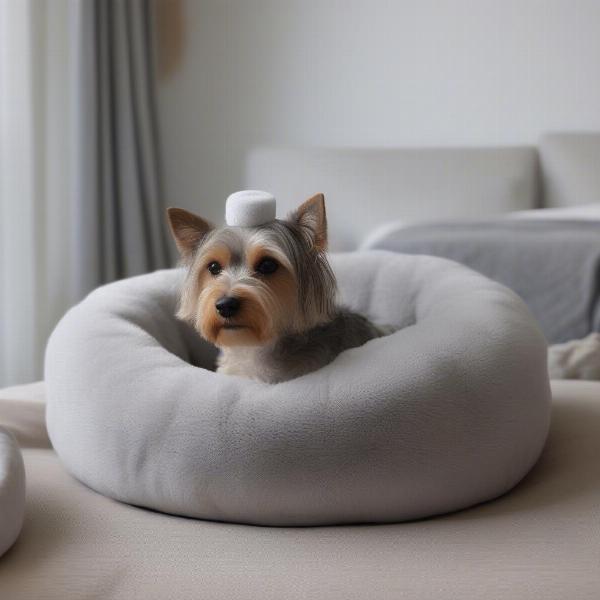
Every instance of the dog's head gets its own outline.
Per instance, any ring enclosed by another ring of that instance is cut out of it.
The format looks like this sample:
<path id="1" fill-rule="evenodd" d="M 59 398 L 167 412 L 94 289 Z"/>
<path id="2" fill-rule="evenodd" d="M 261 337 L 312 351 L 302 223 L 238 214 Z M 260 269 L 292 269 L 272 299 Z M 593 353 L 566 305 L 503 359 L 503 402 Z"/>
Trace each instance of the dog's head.
<path id="1" fill-rule="evenodd" d="M 258 227 L 225 227 L 217 230 L 199 216 L 179 208 L 168 208 L 169 224 L 187 274 L 181 293 L 178 317 L 191 323 L 202 336 L 219 347 L 265 345 L 286 334 L 302 332 L 330 319 L 334 311 L 336 290 L 335 279 L 326 257 L 327 233 L 324 197 L 320 193 L 305 202 L 285 220 L 276 220 Z"/>

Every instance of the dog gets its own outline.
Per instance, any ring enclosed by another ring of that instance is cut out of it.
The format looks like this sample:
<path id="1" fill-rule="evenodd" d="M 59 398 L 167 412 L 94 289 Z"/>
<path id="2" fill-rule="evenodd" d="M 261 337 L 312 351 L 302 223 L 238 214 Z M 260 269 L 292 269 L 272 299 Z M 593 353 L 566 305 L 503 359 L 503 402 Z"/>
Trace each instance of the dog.
<path id="1" fill-rule="evenodd" d="M 167 208 L 169 225 L 183 264 L 187 271 L 180 295 L 177 317 L 191 324 L 203 338 L 220 349 L 216 372 L 246 377 L 269 383 L 277 383 L 296 378 L 325 366 L 346 349 L 359 346 L 386 333 L 366 318 L 338 304 L 336 279 L 326 256 L 327 226 L 324 196 L 319 193 L 306 201 L 284 220 L 275 219 L 259 226 L 215 228 L 202 218 L 181 208 Z"/>

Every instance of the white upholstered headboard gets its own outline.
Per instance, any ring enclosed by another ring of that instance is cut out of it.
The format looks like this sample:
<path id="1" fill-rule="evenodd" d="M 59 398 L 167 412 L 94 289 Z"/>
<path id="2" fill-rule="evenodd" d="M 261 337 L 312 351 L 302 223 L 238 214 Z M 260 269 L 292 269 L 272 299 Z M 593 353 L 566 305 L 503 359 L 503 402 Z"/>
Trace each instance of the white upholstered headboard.
<path id="1" fill-rule="evenodd" d="M 409 221 L 461 218 L 477 218 L 537 207 L 539 200 L 537 150 L 531 147 L 451 149 L 329 149 L 260 147 L 250 152 L 246 161 L 245 188 L 264 189 L 274 193 L 278 201 L 278 216 L 284 215 L 314 193 L 325 193 L 328 214 L 330 247 L 333 251 L 355 249 L 371 230 L 390 221 L 404 220 Z"/>

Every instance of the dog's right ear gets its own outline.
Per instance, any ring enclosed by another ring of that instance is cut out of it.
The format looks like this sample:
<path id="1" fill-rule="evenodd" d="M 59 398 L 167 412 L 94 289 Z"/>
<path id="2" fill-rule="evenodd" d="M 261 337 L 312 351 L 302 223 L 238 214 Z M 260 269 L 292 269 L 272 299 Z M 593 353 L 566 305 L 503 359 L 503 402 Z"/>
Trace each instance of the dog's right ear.
<path id="1" fill-rule="evenodd" d="M 203 239 L 213 228 L 211 224 L 200 217 L 186 210 L 179 208 L 168 208 L 167 211 L 169 225 L 177 247 L 182 258 L 189 258 L 199 246 Z"/>
<path id="2" fill-rule="evenodd" d="M 320 193 L 313 196 L 307 200 L 291 215 L 291 219 L 307 232 L 315 248 L 320 252 L 326 251 L 327 245 L 327 224 L 324 195 Z"/>

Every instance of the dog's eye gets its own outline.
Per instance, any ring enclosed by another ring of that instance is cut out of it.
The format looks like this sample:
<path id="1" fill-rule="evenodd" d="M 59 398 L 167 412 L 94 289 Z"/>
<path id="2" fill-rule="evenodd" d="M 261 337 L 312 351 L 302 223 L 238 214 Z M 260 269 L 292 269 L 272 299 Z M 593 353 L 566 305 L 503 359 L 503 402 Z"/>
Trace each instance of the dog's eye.
<path id="1" fill-rule="evenodd" d="M 216 261 L 212 261 L 208 266 L 208 270 L 211 274 L 216 276 L 217 275 L 221 273 L 222 269 L 220 263 Z"/>
<path id="2" fill-rule="evenodd" d="M 268 275 L 274 273 L 277 269 L 279 265 L 274 259 L 268 258 L 263 258 L 256 266 L 256 271 L 263 275 Z"/>

